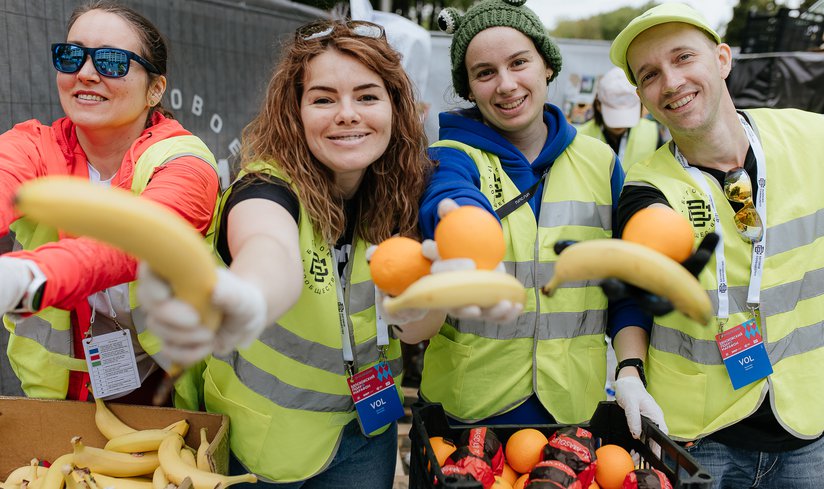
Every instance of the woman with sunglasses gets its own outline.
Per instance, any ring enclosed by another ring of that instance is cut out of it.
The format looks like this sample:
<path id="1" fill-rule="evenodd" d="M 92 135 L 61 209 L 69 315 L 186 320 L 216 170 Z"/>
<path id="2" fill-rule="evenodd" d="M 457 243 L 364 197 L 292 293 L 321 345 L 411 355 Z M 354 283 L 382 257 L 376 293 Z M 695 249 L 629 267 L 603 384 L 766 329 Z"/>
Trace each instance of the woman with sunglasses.
<path id="1" fill-rule="evenodd" d="M 250 471 L 280 487 L 327 488 L 391 488 L 397 451 L 397 416 L 386 419 L 357 414 L 352 397 L 364 372 L 385 379 L 387 363 L 393 376 L 402 373 L 399 340 L 388 337 L 387 324 L 376 316 L 376 291 L 367 266 L 367 248 L 395 234 L 416 236 L 419 200 L 432 164 L 426 157 L 426 138 L 416 110 L 412 86 L 401 66 L 398 54 L 389 46 L 379 25 L 355 21 L 346 23 L 322 22 L 302 27 L 284 51 L 270 80 L 259 115 L 243 130 L 243 173 L 221 199 L 216 250 L 230 270 L 219 270 L 219 281 L 244 292 L 245 300 L 229 301 L 215 293 L 213 301 L 225 316 L 215 338 L 203 333 L 197 315 L 187 304 L 169 297 L 154 297 L 148 323 L 180 363 L 194 362 L 201 352 L 214 350 L 203 372 L 206 410 L 230 416 L 232 429 L 233 472 Z M 418 321 L 430 327 L 442 323 L 444 314 L 434 313 Z M 388 390 L 384 402 L 401 407 L 397 391 Z M 149 272 L 141 286 L 163 285 Z"/>
<path id="2" fill-rule="evenodd" d="M 0 135 L 0 195 L 7 196 L 0 201 L 0 235 L 14 231 L 16 251 L 0 256 L 0 311 L 11 334 L 7 354 L 25 394 L 33 398 L 90 399 L 84 347 L 89 344 L 84 338 L 95 340 L 117 331 L 127 331 L 135 356 L 120 365 L 124 372 L 133 372 L 135 380 L 119 389 L 100 388 L 106 398 L 117 398 L 119 402 L 149 404 L 168 359 L 158 355 L 159 341 L 148 333 L 131 289 L 135 284 L 137 262 L 128 255 L 91 239 L 75 238 L 18 217 L 12 207 L 11 197 L 24 182 L 48 175 L 72 175 L 102 185 L 123 188 L 171 208 L 205 235 L 211 222 L 219 190 L 215 161 L 205 144 L 172 119 L 160 104 L 166 85 L 167 51 L 162 36 L 150 21 L 132 9 L 101 0 L 78 7 L 69 17 L 67 40 L 51 46 L 59 99 L 65 115 L 48 126 L 31 119 Z"/>

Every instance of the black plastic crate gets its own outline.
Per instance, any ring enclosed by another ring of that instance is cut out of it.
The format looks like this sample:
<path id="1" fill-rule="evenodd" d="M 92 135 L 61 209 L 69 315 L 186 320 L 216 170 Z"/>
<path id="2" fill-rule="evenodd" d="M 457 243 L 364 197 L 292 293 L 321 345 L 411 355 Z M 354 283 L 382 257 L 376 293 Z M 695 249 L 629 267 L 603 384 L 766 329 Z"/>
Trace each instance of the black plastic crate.
<path id="1" fill-rule="evenodd" d="M 616 444 L 639 455 L 642 468 L 654 468 L 663 472 L 669 479 L 675 489 L 706 489 L 711 486 L 712 478 L 683 448 L 661 432 L 655 424 L 643 417 L 641 440 L 633 439 L 627 426 L 623 409 L 614 402 L 603 401 L 599 404 L 590 422 L 578 425 L 591 431 L 599 447 L 604 444 Z M 429 441 L 429 437 L 438 436 L 458 440 L 463 430 L 483 425 L 450 425 L 441 404 L 419 402 L 412 406 L 413 417 L 411 430 L 410 489 L 430 488 L 447 489 L 481 489 L 481 484 L 474 481 L 458 481 L 453 477 L 444 475 L 436 459 Z M 501 442 L 505 443 L 512 434 L 522 428 L 536 428 L 548 437 L 558 429 L 569 425 L 543 425 L 537 426 L 497 425 L 491 427 Z M 666 462 L 655 454 L 649 444 L 654 441 L 660 446 Z"/>

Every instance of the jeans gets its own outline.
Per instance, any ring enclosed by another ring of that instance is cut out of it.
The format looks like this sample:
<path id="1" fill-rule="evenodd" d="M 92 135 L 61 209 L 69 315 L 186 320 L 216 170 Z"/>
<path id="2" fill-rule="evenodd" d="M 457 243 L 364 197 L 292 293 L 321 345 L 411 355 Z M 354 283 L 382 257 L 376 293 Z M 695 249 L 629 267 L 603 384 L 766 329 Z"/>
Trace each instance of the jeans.
<path id="1" fill-rule="evenodd" d="M 709 439 L 704 438 L 686 449 L 713 478 L 712 489 L 815 489 L 822 487 L 822 469 L 824 465 L 824 437 L 800 449 L 784 452 L 760 452 L 733 448 Z"/>
<path id="2" fill-rule="evenodd" d="M 232 489 L 353 489 L 391 489 L 393 485 L 397 453 L 397 423 L 393 423 L 384 433 L 372 438 L 365 437 L 361 432 L 358 421 L 354 420 L 344 427 L 342 438 L 338 451 L 329 465 L 324 471 L 306 480 L 289 483 L 269 483 L 261 481 L 255 484 L 243 483 L 234 485 Z M 248 472 L 232 454 L 230 458 L 229 473 L 234 475 Z"/>

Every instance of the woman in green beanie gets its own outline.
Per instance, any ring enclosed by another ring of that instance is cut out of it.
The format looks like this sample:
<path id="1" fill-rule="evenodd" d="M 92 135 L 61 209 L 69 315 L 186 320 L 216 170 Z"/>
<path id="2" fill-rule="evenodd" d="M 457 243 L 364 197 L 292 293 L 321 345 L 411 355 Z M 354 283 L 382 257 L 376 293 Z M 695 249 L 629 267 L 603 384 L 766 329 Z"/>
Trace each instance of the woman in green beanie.
<path id="1" fill-rule="evenodd" d="M 440 140 L 430 148 L 430 158 L 439 162 L 422 200 L 420 224 L 423 235 L 430 239 L 441 216 L 460 205 L 473 205 L 487 210 L 500 220 L 508 246 L 503 266 L 528 288 L 525 308 L 504 302 L 488 309 L 472 307 L 450 313 L 447 323 L 433 336 L 425 355 L 420 395 L 427 401 L 440 402 L 450 417 L 463 421 L 496 424 L 580 423 L 590 418 L 598 402 L 605 398 L 606 352 L 605 332 L 651 322 L 638 308 L 625 302 L 610 303 L 596 283 L 575 284 L 549 299 L 537 290 L 550 278 L 557 256 L 552 247 L 557 240 L 583 240 L 612 237 L 613 215 L 623 181 L 621 166 L 610 147 L 588 136 L 578 136 L 559 108 L 545 102 L 548 86 L 563 67 L 559 50 L 536 15 L 519 0 L 484 0 L 473 5 L 463 16 L 451 8 L 442 11 L 438 24 L 453 36 L 451 51 L 453 88 L 459 96 L 475 104 L 471 109 L 440 113 Z"/>

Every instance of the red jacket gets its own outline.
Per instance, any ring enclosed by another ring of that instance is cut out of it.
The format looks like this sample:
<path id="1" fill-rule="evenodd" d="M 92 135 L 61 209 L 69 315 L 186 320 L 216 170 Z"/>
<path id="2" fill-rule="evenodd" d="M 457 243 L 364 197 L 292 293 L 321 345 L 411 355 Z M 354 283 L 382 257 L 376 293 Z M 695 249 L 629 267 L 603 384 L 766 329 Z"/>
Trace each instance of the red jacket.
<path id="1" fill-rule="evenodd" d="M 79 144 L 73 123 L 67 118 L 60 118 L 49 127 L 33 120 L 19 124 L 0 136 L 0 218 L 0 236 L 7 234 L 11 223 L 17 218 L 10 198 L 23 182 L 48 175 L 74 175 L 88 178 L 87 157 Z M 32 251 L 13 252 L 6 255 L 30 259 L 37 263 L 48 279 L 41 307 L 51 306 L 66 310 L 72 310 L 85 304 L 88 296 L 112 286 L 133 281 L 136 276 L 136 260 L 116 249 L 87 238 L 64 238 L 58 241 L 44 245 Z M 148 185 L 141 196 L 153 200 L 174 210 L 205 235 L 209 227 L 219 190 L 218 175 L 207 163 L 195 157 L 181 157 L 156 169 Z M 131 146 L 112 182 L 112 186 L 130 189 L 134 165 L 141 154 L 156 141 L 175 136 L 191 134 L 176 121 L 155 113 L 151 124 Z"/>

